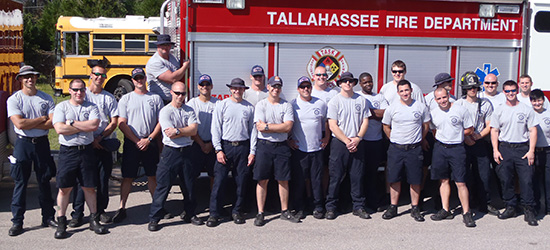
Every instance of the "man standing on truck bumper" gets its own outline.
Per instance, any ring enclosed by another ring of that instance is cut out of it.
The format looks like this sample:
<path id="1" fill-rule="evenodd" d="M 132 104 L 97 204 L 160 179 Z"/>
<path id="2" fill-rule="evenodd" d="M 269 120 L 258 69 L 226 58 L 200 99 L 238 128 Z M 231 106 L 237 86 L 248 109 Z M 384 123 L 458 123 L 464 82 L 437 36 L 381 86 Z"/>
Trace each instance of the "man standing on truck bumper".
<path id="1" fill-rule="evenodd" d="M 156 43 L 157 51 L 149 60 L 146 65 L 147 79 L 149 83 L 149 90 L 151 93 L 159 95 L 162 99 L 165 105 L 171 101 L 171 96 L 170 92 L 172 84 L 182 79 L 189 66 L 189 61 L 185 60 L 180 68 L 180 62 L 169 52 L 174 44 L 171 40 L 170 35 L 159 35 Z"/>

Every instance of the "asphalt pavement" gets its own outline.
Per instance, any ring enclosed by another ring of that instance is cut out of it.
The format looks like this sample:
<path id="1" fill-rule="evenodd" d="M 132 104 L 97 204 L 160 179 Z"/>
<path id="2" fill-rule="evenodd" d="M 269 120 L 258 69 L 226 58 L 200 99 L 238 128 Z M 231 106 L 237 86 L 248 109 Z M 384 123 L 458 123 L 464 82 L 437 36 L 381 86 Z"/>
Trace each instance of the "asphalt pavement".
<path id="1" fill-rule="evenodd" d="M 28 189 L 27 210 L 25 216 L 24 233 L 15 237 L 8 236 L 8 231 L 11 226 L 11 217 L 10 205 L 13 186 L 13 182 L 9 176 L 4 176 L 0 182 L 0 249 L 258 249 L 262 248 L 297 249 L 484 249 L 550 249 L 550 216 L 538 215 L 539 226 L 533 227 L 524 222 L 523 215 L 507 220 L 500 220 L 495 216 L 477 213 L 474 217 L 478 227 L 466 228 L 462 222 L 462 217 L 459 213 L 454 219 L 435 222 L 429 219 L 429 215 L 435 212 L 433 202 L 427 199 L 424 205 L 425 222 L 415 222 L 410 216 L 406 197 L 399 207 L 399 216 L 388 221 L 381 219 L 382 212 L 372 214 L 372 219 L 366 220 L 353 216 L 348 209 L 334 220 L 318 220 L 309 215 L 302 223 L 296 224 L 280 220 L 274 205 L 267 217 L 268 223 L 261 228 L 253 225 L 255 210 L 251 210 L 244 225 L 237 225 L 228 220 L 214 228 L 186 224 L 177 216 L 171 219 L 161 220 L 161 231 L 151 232 L 147 230 L 149 208 L 151 197 L 143 182 L 137 181 L 127 204 L 128 219 L 119 224 L 105 224 L 111 233 L 104 235 L 97 235 L 88 229 L 86 224 L 78 228 L 69 228 L 70 237 L 62 240 L 53 239 L 55 229 L 40 227 L 41 219 L 36 182 L 33 175 Z M 209 177 L 201 177 L 197 183 L 199 192 L 199 216 L 205 220 L 208 216 Z M 168 197 L 167 210 L 178 215 L 182 210 L 182 197 L 179 187 L 175 185 Z M 112 216 L 119 203 L 118 181 L 112 180 L 111 196 L 108 211 Z M 119 176 L 119 169 L 115 169 L 113 176 Z M 55 179 L 50 183 L 55 190 Z M 456 197 L 452 203 L 457 204 Z"/>

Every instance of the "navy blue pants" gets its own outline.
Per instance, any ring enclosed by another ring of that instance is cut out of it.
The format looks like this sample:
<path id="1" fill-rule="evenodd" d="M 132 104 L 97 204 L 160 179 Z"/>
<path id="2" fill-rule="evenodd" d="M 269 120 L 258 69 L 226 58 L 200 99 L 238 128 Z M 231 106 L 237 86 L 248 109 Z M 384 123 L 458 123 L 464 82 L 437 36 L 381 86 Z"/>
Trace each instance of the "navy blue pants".
<path id="1" fill-rule="evenodd" d="M 528 152 L 529 146 L 526 144 L 509 146 L 507 143 L 500 142 L 499 149 L 503 159 L 496 169 L 496 172 L 501 182 L 503 200 L 507 206 L 517 206 L 517 200 L 515 195 L 514 182 L 514 173 L 517 173 L 521 192 L 520 196 L 522 205 L 533 206 L 535 205 L 533 189 L 533 180 L 534 166 L 528 166 L 528 158 L 520 159 Z"/>
<path id="2" fill-rule="evenodd" d="M 153 221 L 158 221 L 163 218 L 166 213 L 164 207 L 170 190 L 176 177 L 179 177 L 185 190 L 181 190 L 184 197 L 184 210 L 187 216 L 191 217 L 195 215 L 196 203 L 194 188 L 195 181 L 200 173 L 200 169 L 192 163 L 192 150 L 190 145 L 182 148 L 174 148 L 165 145 L 162 152 L 160 162 L 159 162 L 156 174 L 157 185 L 154 193 L 149 218 Z"/>
<path id="3" fill-rule="evenodd" d="M 477 197 L 478 205 L 481 207 L 491 203 L 490 184 L 492 170 L 491 168 L 490 157 L 488 149 L 488 142 L 483 139 L 481 139 L 471 146 L 465 145 L 467 157 L 466 160 L 466 165 L 469 173 L 467 179 L 468 188 L 471 192 L 471 196 Z"/>
<path id="4" fill-rule="evenodd" d="M 364 182 L 366 198 L 366 202 L 369 208 L 374 208 L 375 210 L 378 206 L 378 203 L 380 196 L 377 186 L 378 186 L 377 180 L 378 170 L 380 163 L 384 158 L 384 144 L 383 140 L 373 141 L 365 141 L 364 153 L 365 155 L 365 174 Z"/>
<path id="5" fill-rule="evenodd" d="M 305 208 L 306 179 L 309 179 L 311 184 L 313 199 L 315 210 L 320 212 L 324 210 L 322 182 L 323 162 L 323 149 L 315 152 L 303 152 L 297 149 L 292 152 L 292 164 L 290 188 L 292 192 L 292 198 L 293 208 L 297 211 L 303 211 Z"/>
<path id="6" fill-rule="evenodd" d="M 217 161 L 214 166 L 214 183 L 211 192 L 209 210 L 210 208 L 210 216 L 215 217 L 219 217 L 223 205 L 228 178 L 229 171 L 231 171 L 236 184 L 236 200 L 233 206 L 232 212 L 233 214 L 241 212 L 244 202 L 246 194 L 247 186 L 250 180 L 251 167 L 247 166 L 250 149 L 250 143 L 248 140 L 242 142 L 238 145 L 232 145 L 230 142 L 222 141 L 222 147 L 223 151 L 226 156 L 226 165 L 222 164 Z"/>
<path id="7" fill-rule="evenodd" d="M 533 183 L 535 200 L 539 209 L 542 206 L 541 201 L 541 197 L 544 202 L 545 207 L 542 208 L 545 213 L 550 213 L 550 147 L 540 149 L 538 147 L 535 156 L 535 171 Z"/>
<path id="8" fill-rule="evenodd" d="M 54 203 L 51 192 L 50 179 L 55 176 L 56 170 L 55 164 L 51 155 L 48 138 L 49 137 L 45 136 L 34 139 L 35 144 L 29 138 L 18 138 L 15 145 L 13 155 L 16 159 L 16 163 L 11 165 L 10 174 L 15 183 L 12 199 L 11 208 L 13 217 L 12 222 L 19 225 L 23 225 L 24 215 L 26 208 L 26 196 L 28 181 L 29 180 L 34 162 L 34 169 L 38 185 L 39 193 L 39 203 L 42 210 L 42 215 L 43 221 L 54 218 L 55 211 L 53 207 Z"/>
<path id="9" fill-rule="evenodd" d="M 96 181 L 97 185 L 96 195 L 97 201 L 97 214 L 105 213 L 109 200 L 109 181 L 111 174 L 113 165 L 112 152 L 100 149 L 94 149 L 94 154 L 98 161 L 97 173 L 97 177 Z M 84 215 L 84 210 L 85 200 L 84 193 L 79 183 L 74 188 L 72 193 L 73 197 L 73 210 L 74 210 L 71 214 L 72 218 L 82 218 Z"/>
<path id="10" fill-rule="evenodd" d="M 364 142 L 362 139 L 360 142 L 355 153 L 350 153 L 345 144 L 338 139 L 334 139 L 331 144 L 331 151 L 329 163 L 329 184 L 325 208 L 326 206 L 327 211 L 334 211 L 337 209 L 337 205 L 339 198 L 340 186 L 346 175 L 349 172 L 351 188 L 351 196 L 354 210 L 364 208 L 365 197 L 364 190 L 364 170 L 365 166 L 364 159 Z"/>

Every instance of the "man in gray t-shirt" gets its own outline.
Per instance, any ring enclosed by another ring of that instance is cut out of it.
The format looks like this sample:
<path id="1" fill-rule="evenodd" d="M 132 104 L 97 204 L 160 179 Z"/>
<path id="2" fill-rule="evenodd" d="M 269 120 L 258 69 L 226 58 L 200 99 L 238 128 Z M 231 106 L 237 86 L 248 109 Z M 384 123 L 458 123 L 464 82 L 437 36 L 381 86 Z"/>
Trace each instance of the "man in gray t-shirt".
<path id="1" fill-rule="evenodd" d="M 59 166 L 56 179 L 59 190 L 57 200 L 60 207 L 58 214 L 58 226 L 54 237 L 60 239 L 68 237 L 66 230 L 67 225 L 66 212 L 72 189 L 78 182 L 81 186 L 88 206 L 91 214 L 90 227 L 96 234 L 104 234 L 108 232 L 99 222 L 100 219 L 97 213 L 96 193 L 95 188 L 97 184 L 97 165 L 92 146 L 93 139 L 93 133 L 98 127 L 100 122 L 98 109 L 96 105 L 85 100 L 85 94 L 86 90 L 85 83 L 79 79 L 75 79 L 69 84 L 70 100 L 64 101 L 58 104 L 55 110 L 52 123 L 56 131 L 59 135 L 60 151 L 59 156 Z"/>
<path id="2" fill-rule="evenodd" d="M 158 223 L 166 214 L 164 207 L 169 192 L 176 177 L 179 177 L 183 187 L 181 191 L 184 197 L 184 216 L 181 218 L 186 222 L 190 222 L 195 225 L 202 225 L 204 221 L 195 215 L 196 203 L 194 188 L 196 180 L 200 173 L 200 167 L 193 164 L 192 158 L 193 154 L 191 148 L 193 142 L 191 137 L 197 134 L 198 126 L 198 120 L 193 109 L 184 104 L 186 94 L 184 82 L 177 81 L 171 87 L 171 92 L 172 100 L 169 105 L 162 108 L 159 115 L 159 121 L 163 135 L 162 141 L 164 145 L 157 171 L 157 185 L 154 193 L 149 216 L 149 220 L 148 231 L 156 231 L 160 229 Z"/>
<path id="3" fill-rule="evenodd" d="M 180 63 L 170 52 L 170 50 L 174 44 L 171 40 L 170 35 L 158 35 L 156 44 L 157 50 L 155 54 L 150 58 L 146 65 L 147 79 L 149 83 L 149 90 L 153 93 L 159 95 L 166 105 L 171 99 L 170 90 L 173 83 L 182 79 L 189 66 L 189 61 L 185 60 L 180 68 Z"/>
<path id="4" fill-rule="evenodd" d="M 16 236 L 23 233 L 23 220 L 26 209 L 26 190 L 30 176 L 34 167 L 39 193 L 38 199 L 42 212 L 42 226 L 48 226 L 57 227 L 54 217 L 55 212 L 50 183 L 51 176 L 55 176 L 55 164 L 51 155 L 48 137 L 48 132 L 52 127 L 52 119 L 55 105 L 52 97 L 36 88 L 36 81 L 39 74 L 32 66 L 26 65 L 21 68 L 15 79 L 21 82 L 22 90 L 15 92 L 7 99 L 7 110 L 9 119 L 13 122 L 17 137 L 13 152 L 13 156 L 10 173 L 15 183 L 11 202 L 12 220 L 13 225 L 9 230 L 9 236 Z"/>
<path id="5" fill-rule="evenodd" d="M 334 220 L 337 216 L 336 212 L 339 199 L 340 187 L 345 176 L 349 173 L 351 186 L 350 190 L 353 206 L 353 214 L 363 219 L 367 219 L 371 218 L 364 208 L 365 197 L 364 186 L 364 142 L 362 139 L 366 132 L 371 114 L 365 98 L 353 91 L 353 87 L 357 84 L 357 79 L 349 72 L 345 72 L 337 82 L 341 89 L 340 93 L 331 99 L 328 104 L 327 118 L 330 129 L 334 138 L 330 146 L 329 171 L 330 180 L 326 200 L 326 212 L 325 217 L 329 220 Z"/>
<path id="6" fill-rule="evenodd" d="M 521 196 L 521 200 L 524 210 L 525 220 L 529 225 L 534 226 L 538 225 L 533 206 L 535 206 L 532 181 L 533 181 L 533 174 L 534 154 L 537 141 L 537 123 L 533 109 L 526 104 L 519 102 L 517 98 L 518 86 L 515 81 L 509 80 L 503 83 L 503 91 L 506 97 L 506 103 L 496 107 L 491 119 L 491 140 L 493 147 L 493 155 L 494 159 L 497 164 L 496 172 L 501 182 L 502 188 L 502 198 L 506 205 L 505 211 L 497 216 L 501 219 L 513 218 L 516 214 L 517 200 L 515 192 L 516 188 L 514 178 L 516 172 L 520 188 Z"/>
<path id="7" fill-rule="evenodd" d="M 147 179 L 148 188 L 152 197 L 156 186 L 156 177 L 157 164 L 159 160 L 159 144 L 156 139 L 160 133 L 161 128 L 158 122 L 158 115 L 161 109 L 164 105 L 159 95 L 153 94 L 146 89 L 145 71 L 141 68 L 135 68 L 132 72 L 132 80 L 135 87 L 134 91 L 125 95 L 120 99 L 118 108 L 119 112 L 119 127 L 124 135 L 123 153 L 121 167 L 122 176 L 120 204 L 118 210 L 113 217 L 113 222 L 117 223 L 122 221 L 126 216 L 126 203 L 132 186 L 132 182 L 138 175 L 138 169 L 141 163 L 144 169 Z"/>

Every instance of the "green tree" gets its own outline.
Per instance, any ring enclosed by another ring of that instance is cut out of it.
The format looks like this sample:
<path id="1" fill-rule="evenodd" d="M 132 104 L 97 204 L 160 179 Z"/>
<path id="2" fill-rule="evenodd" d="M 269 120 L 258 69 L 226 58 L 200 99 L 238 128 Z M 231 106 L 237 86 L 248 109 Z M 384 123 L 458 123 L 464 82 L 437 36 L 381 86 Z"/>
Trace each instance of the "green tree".
<path id="1" fill-rule="evenodd" d="M 141 1 L 137 1 L 135 5 L 135 13 L 138 15 L 142 15 L 146 17 L 157 16 L 159 16 L 160 8 L 161 7 L 164 0 L 145 0 Z"/>

